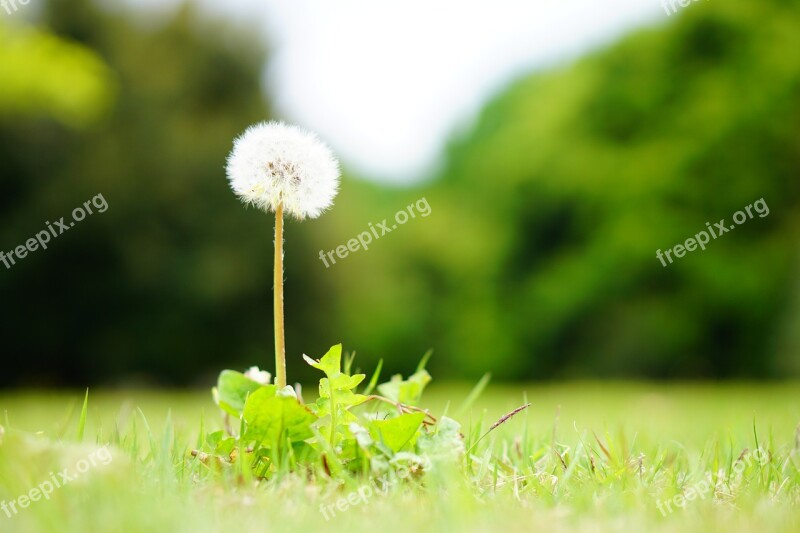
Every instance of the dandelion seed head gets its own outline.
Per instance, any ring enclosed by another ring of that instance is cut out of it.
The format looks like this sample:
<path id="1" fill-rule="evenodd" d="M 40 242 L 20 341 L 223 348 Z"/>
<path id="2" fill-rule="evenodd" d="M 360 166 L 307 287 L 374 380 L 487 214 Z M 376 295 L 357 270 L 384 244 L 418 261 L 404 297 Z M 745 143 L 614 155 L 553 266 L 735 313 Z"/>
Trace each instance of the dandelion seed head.
<path id="1" fill-rule="evenodd" d="M 285 212 L 299 219 L 318 217 L 322 212 L 331 206 L 338 191 L 340 173 L 339 164 L 332 152 L 316 135 L 298 127 L 278 122 L 263 122 L 249 127 L 235 142 L 227 162 L 227 174 L 232 190 L 244 201 L 268 212 L 275 212 L 281 203 Z"/>

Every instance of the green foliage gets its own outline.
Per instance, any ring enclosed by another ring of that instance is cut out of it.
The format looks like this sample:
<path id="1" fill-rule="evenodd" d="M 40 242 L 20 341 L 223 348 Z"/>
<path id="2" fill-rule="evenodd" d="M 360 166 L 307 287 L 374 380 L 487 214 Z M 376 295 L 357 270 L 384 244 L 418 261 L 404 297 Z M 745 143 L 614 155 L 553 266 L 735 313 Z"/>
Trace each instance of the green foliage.
<path id="1" fill-rule="evenodd" d="M 306 356 L 303 357 L 309 365 L 324 372 L 327 377 L 320 379 L 319 390 L 319 396 L 315 408 L 316 414 L 321 417 L 326 417 L 327 423 L 321 426 L 322 432 L 326 434 L 331 446 L 335 447 L 340 438 L 340 434 L 346 431 L 349 424 L 358 420 L 350 411 L 350 409 L 366 401 L 368 397 L 352 392 L 365 378 L 364 374 L 351 376 L 341 371 L 342 344 L 338 344 L 332 347 L 318 362 Z"/>
<path id="2" fill-rule="evenodd" d="M 262 37 L 245 27 L 232 27 L 189 6 L 167 11 L 164 19 L 144 23 L 124 5 L 106 9 L 89 0 L 47 0 L 36 5 L 43 23 L 35 30 L 0 29 L 0 41 L 24 39 L 10 48 L 0 47 L 0 58 L 15 57 L 13 66 L 1 59 L 0 120 L 0 251 L 12 249 L 100 192 L 108 200 L 109 210 L 86 221 L 9 271 L 2 267 L 0 290 L 22 316 L 35 312 L 49 327 L 48 336 L 33 335 L 14 317 L 0 323 L 0 334 L 8 339 L 7 351 L 19 355 L 0 379 L 4 384 L 28 374 L 32 384 L 49 373 L 61 380 L 88 383 L 137 375 L 148 382 L 192 382 L 198 373 L 219 370 L 221 353 L 231 367 L 256 358 L 265 343 L 261 327 L 272 320 L 262 297 L 271 290 L 271 274 L 262 266 L 271 263 L 271 226 L 257 211 L 241 209 L 225 181 L 224 162 L 233 138 L 254 121 L 272 117 L 261 88 L 261 71 L 267 56 Z M 287 293 L 297 296 L 315 288 L 314 278 L 290 262 L 300 251 L 289 254 Z M 6 108 L 29 109 L 18 100 L 23 94 L 58 111 L 54 120 L 43 110 L 13 114 Z M 298 330 L 316 329 L 301 310 L 287 334 L 298 339 Z M 65 128 L 58 122 L 97 118 L 105 106 L 101 120 L 81 129 Z M 21 85 L 21 77 L 46 85 L 40 90 Z"/>
<path id="3" fill-rule="evenodd" d="M 29 28 L 23 29 L 0 22 L 0 117 L 52 117 L 68 126 L 84 126 L 94 121 L 110 108 L 116 92 L 116 83 L 110 70 L 97 53 L 86 47 L 56 36 L 44 30 Z"/>
<path id="4" fill-rule="evenodd" d="M 800 51 L 798 1 L 766 0 L 762 2 L 704 2 L 576 62 L 524 76 L 500 92 L 449 146 L 440 173 L 418 188 L 385 187 L 346 176 L 337 205 L 323 220 L 287 225 L 287 328 L 290 374 L 303 383 L 317 371 L 301 362 L 300 353 L 325 353 L 323 340 L 346 331 L 365 369 L 384 359 L 386 376 L 408 370 L 402 355 L 434 345 L 440 354 L 429 369 L 453 379 L 490 372 L 501 380 L 578 376 L 719 377 L 777 377 L 800 373 L 800 286 L 798 282 L 798 167 Z M 3 27 L 0 57 L 26 62 L 18 69 L 0 65 L 15 94 L 0 86 L 0 175 L 0 249 L 8 251 L 101 191 L 110 209 L 0 276 L 0 291 L 11 310 L 0 326 L 10 360 L 1 384 L 113 382 L 128 379 L 185 384 L 218 369 L 267 359 L 268 334 L 272 227 L 256 210 L 242 210 L 225 183 L 223 164 L 234 137 L 255 120 L 273 116 L 262 92 L 262 68 L 270 58 L 262 34 L 240 26 L 232 27 L 186 6 L 145 24 L 120 6 L 105 11 L 89 0 L 42 0 L 40 27 L 22 32 Z M 325 271 L 317 256 L 425 195 L 433 212 Z M 654 255 L 762 197 L 772 209 L 769 217 L 753 220 L 664 269 Z M 34 97 L 54 110 L 66 104 L 94 127 L 62 128 L 66 115 L 8 111 Z M 48 325 L 48 335 L 37 335 L 30 316 Z M 46 87 L 20 90 L 22 78 Z M 36 46 L 11 46 L 11 36 Z M 79 68 L 102 58 L 103 68 Z M 400 390 L 380 392 L 399 400 Z M 64 82 L 57 92 L 51 73 Z"/>
<path id="5" fill-rule="evenodd" d="M 436 427 L 421 430 L 414 450 L 385 454 L 364 429 L 356 429 L 363 452 L 353 463 L 366 464 L 365 469 L 343 468 L 329 477 L 323 464 L 333 461 L 311 455 L 308 444 L 295 443 L 281 462 L 273 463 L 274 454 L 257 455 L 216 426 L 217 419 L 196 424 L 199 406 L 209 403 L 207 395 L 158 391 L 94 391 L 85 426 L 89 443 L 76 443 L 50 432 L 71 401 L 79 406 L 84 394 L 57 392 L 42 394 L 0 392 L 0 404 L 8 411 L 0 430 L 0 497 L 11 516 L 0 510 L 3 531 L 23 532 L 148 531 L 320 531 L 347 532 L 374 531 L 377 523 L 385 533 L 416 531 L 572 531 L 577 529 L 627 531 L 761 531 L 795 533 L 800 525 L 800 449 L 796 443 L 797 384 L 667 386 L 650 383 L 617 385 L 576 383 L 535 386 L 527 390 L 538 406 L 475 443 L 489 422 L 519 402 L 520 390 L 489 386 L 480 403 L 491 414 L 466 413 L 467 440 L 460 437 L 457 423 L 442 416 Z M 74 480 L 14 513 L 10 503 L 64 472 Z M 438 411 L 468 389 L 443 387 L 426 392 L 426 402 Z M 81 420 L 77 408 L 63 424 L 72 436 Z M 143 406 L 132 418 L 123 403 Z M 459 454 L 436 462 L 437 454 Z M 463 446 L 473 448 L 466 461 Z M 555 406 L 563 407 L 554 422 Z M 198 439 L 203 450 L 191 449 Z M 252 469 L 256 461 L 267 467 Z"/>
<path id="6" fill-rule="evenodd" d="M 451 142 L 438 180 L 418 190 L 378 191 L 366 186 L 344 191 L 340 202 L 367 206 L 367 214 L 334 210 L 326 220 L 331 232 L 351 235 L 361 220 L 380 220 L 423 195 L 429 200 L 433 215 L 407 227 L 356 260 L 336 264 L 334 312 L 362 354 L 401 354 L 422 337 L 444 355 L 435 362 L 450 372 L 478 377 L 489 369 L 499 379 L 570 377 L 781 377 L 798 371 L 800 300 L 798 240 L 800 104 L 800 22 L 800 1 L 698 3 L 662 25 L 635 33 L 572 64 L 525 75 L 497 94 L 471 126 Z M 770 216 L 751 220 L 664 268 L 656 257 L 656 250 L 667 250 L 724 218 L 730 226 L 734 213 L 764 197 Z M 322 235 L 319 249 L 336 240 Z"/>
<path id="7" fill-rule="evenodd" d="M 250 449 L 247 460 L 262 477 L 270 477 L 286 464 L 289 469 L 322 469 L 337 477 L 348 471 L 384 472 L 411 467 L 422 474 L 436 462 L 455 464 L 463 458 L 465 448 L 458 423 L 445 417 L 438 423 L 428 412 L 416 407 L 425 386 L 431 379 L 424 367 L 430 354 L 424 357 L 415 374 L 407 380 L 395 375 L 391 381 L 377 386 L 384 396 L 360 394 L 357 390 L 365 378 L 364 374 L 351 375 L 353 356 L 348 357 L 342 369 L 342 344 L 337 344 L 318 360 L 305 356 L 306 363 L 325 374 L 319 383 L 319 397 L 310 407 L 301 403 L 291 386 L 279 391 L 274 385 L 262 385 L 235 371 L 226 370 L 221 373 L 213 395 L 217 404 L 225 413 L 241 420 L 241 430 L 237 436 L 231 429 L 229 437 L 217 432 L 204 443 L 203 452 L 211 454 L 213 462 L 222 465 L 231 463 L 242 455 L 234 452 L 240 449 Z M 364 407 L 367 402 L 373 402 L 377 409 L 368 412 Z M 374 378 L 365 390 L 374 389 Z"/>
<path id="8" fill-rule="evenodd" d="M 246 423 L 247 431 L 243 437 L 247 440 L 254 440 L 257 446 L 266 445 L 276 447 L 287 441 L 294 442 L 306 440 L 313 436 L 310 426 L 317 418 L 291 394 L 286 394 L 282 391 L 278 391 L 273 387 L 262 387 L 248 397 L 243 413 L 243 418 Z"/>
<path id="9" fill-rule="evenodd" d="M 440 420 L 435 431 L 421 434 L 418 443 L 418 448 L 421 454 L 428 457 L 435 462 L 451 462 L 456 461 L 459 457 L 465 453 L 464 437 L 461 434 L 461 426 L 456 420 L 443 416 Z"/>
<path id="10" fill-rule="evenodd" d="M 242 373 L 230 370 L 225 370 L 219 375 L 217 387 L 213 389 L 212 393 L 217 404 L 222 410 L 229 414 L 238 418 L 242 412 L 249 394 L 253 393 L 264 386 L 247 377 Z M 270 385 L 274 396 L 276 389 L 275 385 Z"/>
<path id="11" fill-rule="evenodd" d="M 399 452 L 408 446 L 413 446 L 420 429 L 425 418 L 425 413 L 408 413 L 388 420 L 373 420 L 369 422 L 369 428 L 370 436 L 376 441 L 388 447 L 391 451 L 395 453 Z"/>
<path id="12" fill-rule="evenodd" d="M 416 372 L 405 381 L 401 375 L 394 375 L 389 382 L 379 385 L 378 390 L 385 396 L 395 401 L 412 405 L 418 405 L 423 391 L 426 385 L 431 381 L 431 377 L 425 369 L 421 369 Z"/>

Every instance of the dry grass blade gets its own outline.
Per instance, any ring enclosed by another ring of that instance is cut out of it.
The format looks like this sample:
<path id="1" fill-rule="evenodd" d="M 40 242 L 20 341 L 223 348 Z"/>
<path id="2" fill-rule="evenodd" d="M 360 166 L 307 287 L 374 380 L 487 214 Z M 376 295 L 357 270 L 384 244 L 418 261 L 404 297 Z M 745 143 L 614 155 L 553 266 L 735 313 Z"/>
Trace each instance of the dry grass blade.
<path id="1" fill-rule="evenodd" d="M 516 415 L 531 406 L 531 403 L 526 403 L 528 404 L 523 405 L 504 415 L 487 430 L 470 448 L 468 451 L 468 453 L 482 440 L 490 433 L 498 427 L 503 424 Z"/>
<path id="2" fill-rule="evenodd" d="M 611 454 L 610 453 L 599 438 L 593 430 L 592 432 L 598 444 L 603 452 L 610 461 L 612 460 Z"/>

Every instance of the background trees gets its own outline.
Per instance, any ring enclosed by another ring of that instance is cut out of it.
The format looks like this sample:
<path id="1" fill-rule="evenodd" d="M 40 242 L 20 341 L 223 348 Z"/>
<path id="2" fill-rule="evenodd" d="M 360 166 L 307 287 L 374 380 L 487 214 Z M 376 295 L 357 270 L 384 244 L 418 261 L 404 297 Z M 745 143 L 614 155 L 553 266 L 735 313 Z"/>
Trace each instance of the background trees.
<path id="1" fill-rule="evenodd" d="M 666 26 L 637 33 L 574 64 L 522 78 L 489 102 L 474 127 L 451 142 L 442 174 L 413 189 L 390 189 L 347 176 L 334 210 L 322 219 L 287 227 L 294 250 L 287 257 L 287 344 L 291 375 L 303 375 L 299 353 L 317 354 L 342 340 L 366 367 L 386 357 L 389 370 L 406 369 L 430 346 L 437 351 L 430 368 L 471 377 L 489 370 L 503 378 L 598 377 L 773 377 L 798 372 L 798 180 L 800 125 L 800 3 L 775 1 L 696 5 Z M 2 351 L 10 365 L 0 376 L 1 383 L 154 380 L 189 383 L 222 366 L 267 365 L 271 359 L 270 272 L 271 228 L 258 213 L 242 210 L 228 190 L 223 168 L 233 137 L 254 121 L 272 116 L 259 82 L 267 54 L 257 34 L 207 18 L 189 8 L 156 23 L 98 9 L 92 2 L 49 2 L 33 38 L 49 43 L 45 56 L 34 46 L 0 51 L 0 246 L 7 251 L 99 192 L 108 200 L 110 210 L 0 276 Z M 410 223 L 327 270 L 317 257 L 423 196 L 429 200 L 433 215 Z M 655 250 L 669 248 L 763 196 L 771 215 L 757 218 L 664 269 L 656 258 Z M 40 82 L 22 91 L 20 79 Z M 1 27 L 0 39 L 8 40 L 12 29 Z"/>

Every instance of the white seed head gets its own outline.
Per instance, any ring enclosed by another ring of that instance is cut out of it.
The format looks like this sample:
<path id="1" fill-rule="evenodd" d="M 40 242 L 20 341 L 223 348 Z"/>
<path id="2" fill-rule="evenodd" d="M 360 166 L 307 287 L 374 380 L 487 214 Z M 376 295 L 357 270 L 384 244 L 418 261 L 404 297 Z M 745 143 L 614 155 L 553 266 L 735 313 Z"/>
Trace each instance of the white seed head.
<path id="1" fill-rule="evenodd" d="M 256 366 L 252 366 L 244 374 L 244 376 L 262 385 L 269 385 L 271 380 L 271 375 L 269 372 L 261 370 Z"/>
<path id="2" fill-rule="evenodd" d="M 266 211 L 275 211 L 280 203 L 285 211 L 299 219 L 318 217 L 323 211 L 331 206 L 338 191 L 340 171 L 338 162 L 329 148 L 314 134 L 297 127 L 278 122 L 263 122 L 249 127 L 235 142 L 227 162 L 227 174 L 232 189 L 244 202 L 254 205 Z"/>

